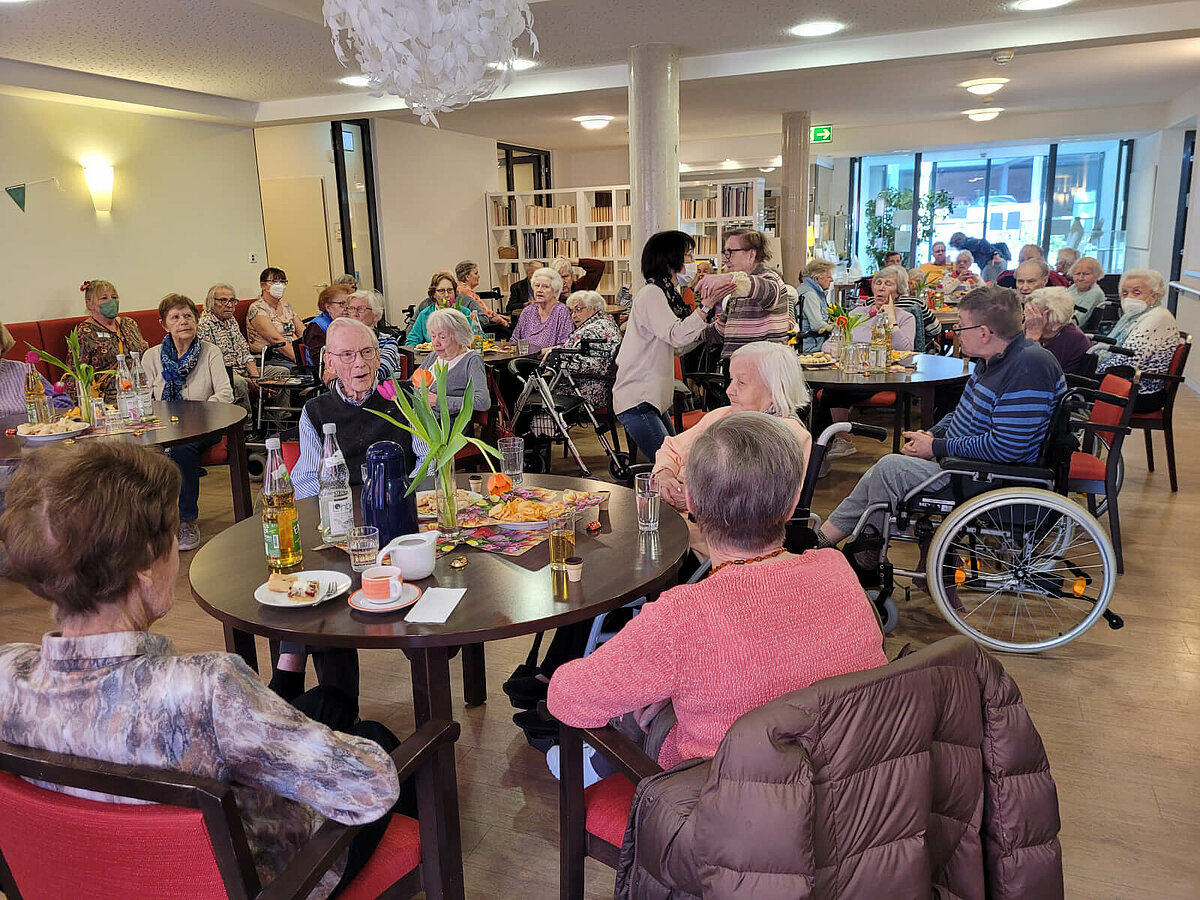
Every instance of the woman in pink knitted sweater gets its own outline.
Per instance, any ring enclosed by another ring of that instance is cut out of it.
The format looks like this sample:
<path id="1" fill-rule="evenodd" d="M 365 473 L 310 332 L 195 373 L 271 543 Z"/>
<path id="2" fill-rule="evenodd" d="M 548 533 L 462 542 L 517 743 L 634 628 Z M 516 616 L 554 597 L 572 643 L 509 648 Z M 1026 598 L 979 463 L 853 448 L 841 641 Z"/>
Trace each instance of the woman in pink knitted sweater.
<path id="1" fill-rule="evenodd" d="M 705 581 L 668 590 L 589 657 L 565 663 L 555 671 L 548 690 L 548 709 L 559 720 L 574 727 L 596 727 L 632 711 L 644 729 L 657 716 L 656 726 L 673 712 L 676 722 L 658 748 L 652 736 L 644 745 L 665 769 L 687 758 L 713 756 L 730 725 L 749 709 L 824 678 L 886 664 L 877 618 L 843 555 L 822 550 L 794 557 L 783 549 L 784 526 L 797 504 L 804 469 L 799 438 L 778 419 L 755 411 L 726 415 L 697 440 L 687 463 L 688 505 L 707 541 L 714 569 Z"/>

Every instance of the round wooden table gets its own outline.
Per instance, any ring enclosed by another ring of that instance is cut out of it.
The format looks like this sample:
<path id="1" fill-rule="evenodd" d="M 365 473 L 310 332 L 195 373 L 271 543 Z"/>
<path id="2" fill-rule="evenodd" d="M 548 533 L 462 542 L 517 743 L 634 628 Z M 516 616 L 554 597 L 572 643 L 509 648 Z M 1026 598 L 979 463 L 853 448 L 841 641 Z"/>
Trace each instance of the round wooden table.
<path id="1" fill-rule="evenodd" d="M 408 610 L 374 615 L 349 608 L 345 596 L 309 608 L 287 609 L 258 605 L 252 593 L 269 576 L 258 519 L 238 523 L 207 542 L 194 556 L 190 569 L 191 591 L 201 607 L 224 624 L 227 648 L 258 668 L 252 634 L 315 645 L 362 648 L 401 648 L 410 659 L 415 720 L 418 726 L 431 719 L 453 719 L 449 664 L 452 649 L 462 646 L 465 701 L 472 705 L 486 700 L 483 660 L 483 642 L 525 635 L 587 620 L 673 583 L 689 542 L 687 526 L 679 514 L 663 503 L 658 533 L 639 534 L 634 493 L 623 486 L 577 478 L 525 475 L 525 483 L 539 487 L 610 492 L 607 510 L 587 509 L 577 522 L 576 553 L 584 559 L 583 580 L 573 583 L 549 569 L 548 541 L 515 558 L 461 546 L 437 562 L 433 576 L 415 583 L 421 587 L 465 587 L 467 592 L 444 625 L 410 624 L 403 619 Z M 315 498 L 297 502 L 304 546 L 304 568 L 334 569 L 351 575 L 356 590 L 361 580 L 352 570 L 348 555 L 339 549 L 317 550 L 319 514 Z M 435 777 L 454 811 L 440 840 L 459 842 L 453 748 L 446 747 L 434 761 Z M 461 882 L 454 891 L 454 873 L 447 872 L 446 896 L 462 896 Z M 451 559 L 464 554 L 470 563 L 460 570 L 449 567 Z M 599 534 L 589 534 L 584 526 L 595 519 L 603 525 Z"/>
<path id="2" fill-rule="evenodd" d="M 154 413 L 164 427 L 145 429 L 141 435 L 126 433 L 117 436 L 146 445 L 169 447 L 190 442 L 212 435 L 221 435 L 227 438 L 233 504 L 235 520 L 240 521 L 250 516 L 252 509 L 243 427 L 247 412 L 236 404 L 185 400 L 172 402 L 154 401 Z M 31 442 L 20 436 L 3 433 L 26 421 L 25 415 L 0 417 L 0 462 L 17 462 L 23 453 L 47 446 L 49 442 Z"/>
<path id="3" fill-rule="evenodd" d="M 921 400 L 921 428 L 928 431 L 934 424 L 935 391 L 939 388 L 963 385 L 974 370 L 974 363 L 958 357 L 946 357 L 930 354 L 915 354 L 916 367 L 879 374 L 848 374 L 838 367 L 804 369 L 805 380 L 811 387 L 858 391 L 866 395 L 879 391 L 894 391 L 899 394 L 915 396 Z"/>

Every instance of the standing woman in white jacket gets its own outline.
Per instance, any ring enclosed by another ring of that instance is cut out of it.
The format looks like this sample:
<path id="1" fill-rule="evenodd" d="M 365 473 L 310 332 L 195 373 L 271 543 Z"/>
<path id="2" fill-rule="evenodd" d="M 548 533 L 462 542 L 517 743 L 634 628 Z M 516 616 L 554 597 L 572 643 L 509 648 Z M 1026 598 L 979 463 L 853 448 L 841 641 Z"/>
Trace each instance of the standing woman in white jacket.
<path id="1" fill-rule="evenodd" d="M 685 258 L 694 248 L 694 238 L 680 231 L 657 232 L 647 240 L 641 255 L 641 271 L 646 283 L 634 296 L 624 339 L 617 357 L 617 372 L 613 392 L 613 409 L 625 430 L 649 461 L 653 462 L 661 443 L 674 432 L 667 412 L 672 402 L 675 352 L 697 343 L 706 325 L 707 313 L 720 297 L 716 295 L 698 302 L 694 310 L 688 307 L 679 290 L 677 276 L 685 268 Z"/>
<path id="2" fill-rule="evenodd" d="M 233 403 L 233 394 L 221 349 L 197 337 L 199 312 L 193 301 L 179 293 L 165 295 L 159 305 L 160 321 L 167 334 L 161 345 L 148 349 L 143 356 L 142 363 L 155 399 L 169 401 L 191 400 Z M 180 551 L 192 550 L 199 546 L 198 501 L 201 451 L 221 441 L 219 435 L 210 435 L 195 442 L 172 446 L 165 451 L 179 467 L 182 479 L 179 500 L 180 522 L 178 539 Z"/>

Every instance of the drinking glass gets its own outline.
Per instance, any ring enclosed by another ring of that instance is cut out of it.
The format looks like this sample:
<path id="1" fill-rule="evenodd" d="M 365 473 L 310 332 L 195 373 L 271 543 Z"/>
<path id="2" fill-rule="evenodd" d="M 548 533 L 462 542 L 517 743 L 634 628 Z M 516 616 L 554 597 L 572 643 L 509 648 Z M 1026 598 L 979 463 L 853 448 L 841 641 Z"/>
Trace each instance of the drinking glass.
<path id="1" fill-rule="evenodd" d="M 870 351 L 869 372 L 876 374 L 886 373 L 890 365 L 889 351 L 886 345 L 877 345 L 871 344 Z"/>
<path id="2" fill-rule="evenodd" d="M 348 546 L 352 563 L 352 569 L 357 572 L 362 572 L 376 565 L 380 546 L 379 528 L 372 526 L 363 526 L 352 529 L 348 536 Z"/>
<path id="3" fill-rule="evenodd" d="M 575 519 L 573 515 L 564 515 L 549 517 L 550 547 L 550 559 L 551 569 L 555 571 L 566 571 L 566 560 L 575 555 Z"/>
<path id="4" fill-rule="evenodd" d="M 509 477 L 514 485 L 520 485 L 523 480 L 523 470 L 524 442 L 522 438 L 512 437 L 498 440 L 498 448 L 502 456 L 502 472 Z"/>
<path id="5" fill-rule="evenodd" d="M 516 344 L 517 353 L 522 356 L 527 355 L 530 351 L 529 343 L 528 340 L 522 339 L 517 339 Z"/>
<path id="6" fill-rule="evenodd" d="M 659 514 L 660 496 L 656 479 L 651 473 L 639 474 L 635 477 L 635 486 L 639 531 L 644 532 L 658 532 Z"/>

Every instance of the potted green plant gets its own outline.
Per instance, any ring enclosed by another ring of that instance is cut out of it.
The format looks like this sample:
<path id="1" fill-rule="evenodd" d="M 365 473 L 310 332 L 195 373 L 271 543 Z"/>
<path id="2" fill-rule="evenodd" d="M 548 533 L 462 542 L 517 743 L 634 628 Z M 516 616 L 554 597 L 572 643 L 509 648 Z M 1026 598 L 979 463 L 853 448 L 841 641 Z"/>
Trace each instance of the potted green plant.
<path id="1" fill-rule="evenodd" d="M 92 421 L 92 412 L 90 400 L 101 395 L 96 386 L 97 378 L 114 374 L 115 370 L 96 370 L 93 365 L 80 361 L 80 345 L 77 327 L 69 333 L 66 338 L 71 364 L 68 364 L 49 353 L 26 342 L 31 352 L 36 353 L 42 360 L 63 370 L 63 381 L 70 379 L 75 382 L 76 394 L 81 419 L 93 425 L 100 424 Z M 65 392 L 65 386 L 60 382 L 55 389 L 60 393 Z"/>

